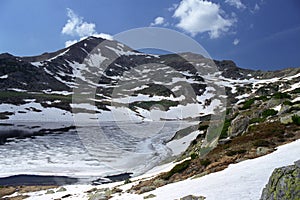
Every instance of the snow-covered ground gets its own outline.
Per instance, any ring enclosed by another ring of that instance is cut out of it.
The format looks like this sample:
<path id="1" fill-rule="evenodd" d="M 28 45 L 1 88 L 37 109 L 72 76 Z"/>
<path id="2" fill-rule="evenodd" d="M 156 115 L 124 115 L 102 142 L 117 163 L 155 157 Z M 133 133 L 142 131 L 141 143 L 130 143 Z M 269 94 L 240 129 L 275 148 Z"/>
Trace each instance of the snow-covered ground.
<path id="1" fill-rule="evenodd" d="M 156 190 L 146 193 L 140 195 L 127 193 L 117 194 L 114 195 L 113 200 L 140 200 L 151 193 L 157 196 L 150 199 L 167 200 L 178 199 L 188 195 L 205 196 L 209 200 L 256 200 L 260 198 L 261 193 L 269 178 L 272 172 L 276 168 L 292 164 L 299 159 L 300 151 L 300 140 L 297 141 L 281 146 L 274 152 L 270 154 L 254 159 L 248 160 L 235 164 L 231 164 L 227 169 L 198 178 L 193 179 L 189 179 L 171 184 L 156 189 Z M 68 190 L 64 192 L 57 192 L 53 194 L 46 194 L 46 191 L 33 192 L 28 194 L 30 199 L 38 200 L 41 199 L 52 199 L 59 198 L 67 194 L 72 194 L 72 196 L 63 199 L 88 199 L 87 193 L 85 192 L 95 187 L 90 185 L 71 185 L 64 187 Z M 174 165 L 174 163 L 170 163 L 162 166 L 159 166 L 145 174 L 139 177 L 134 178 L 133 180 L 138 180 L 142 178 L 149 177 L 154 175 L 171 169 Z M 113 187 L 117 185 L 122 185 L 118 188 L 125 190 L 130 188 L 134 183 L 124 185 L 121 182 L 115 183 L 97 186 L 99 188 Z"/>
<path id="2" fill-rule="evenodd" d="M 292 164 L 300 158 L 300 140 L 281 146 L 274 152 L 270 154 L 254 159 L 244 161 L 236 164 L 232 164 L 225 170 L 207 175 L 200 178 L 193 179 L 189 179 L 161 187 L 151 192 L 140 195 L 126 193 L 120 196 L 115 196 L 113 200 L 126 200 L 124 199 L 139 200 L 144 198 L 142 197 L 151 194 L 157 195 L 155 199 L 178 199 L 188 195 L 205 196 L 209 200 L 256 200 L 260 198 L 261 193 L 269 178 L 272 172 L 276 168 Z"/>

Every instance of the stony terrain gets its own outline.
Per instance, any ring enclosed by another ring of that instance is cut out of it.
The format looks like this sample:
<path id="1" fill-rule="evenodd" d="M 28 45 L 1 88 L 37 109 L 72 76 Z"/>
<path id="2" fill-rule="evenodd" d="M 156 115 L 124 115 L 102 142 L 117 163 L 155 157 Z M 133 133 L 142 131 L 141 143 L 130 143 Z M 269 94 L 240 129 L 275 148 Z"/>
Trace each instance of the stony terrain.
<path id="1" fill-rule="evenodd" d="M 288 199 L 292 200 L 296 199 L 300 199 L 300 168 L 299 161 L 297 161 L 294 165 L 288 166 L 283 167 L 275 169 L 271 176 L 269 181 L 265 188 L 264 189 L 261 198 L 261 200 L 267 200 L 284 199 L 288 200 Z"/>

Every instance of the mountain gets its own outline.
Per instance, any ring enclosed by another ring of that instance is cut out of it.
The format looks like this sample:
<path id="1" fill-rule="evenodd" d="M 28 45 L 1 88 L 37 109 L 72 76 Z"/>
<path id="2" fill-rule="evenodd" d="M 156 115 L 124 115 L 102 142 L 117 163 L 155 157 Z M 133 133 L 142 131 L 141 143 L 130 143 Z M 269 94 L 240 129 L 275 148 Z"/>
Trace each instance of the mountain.
<path id="1" fill-rule="evenodd" d="M 19 120 L 39 122 L 59 122 L 66 124 L 74 119 L 76 123 L 104 121 L 173 121 L 177 123 L 181 121 L 193 122 L 193 124 L 174 133 L 170 140 L 163 140 L 159 134 L 156 138 L 147 135 L 151 131 L 157 131 L 154 123 L 144 127 L 146 136 L 136 135 L 132 134 L 116 135 L 117 140 L 127 143 L 140 141 L 151 149 L 155 149 L 153 143 L 160 143 L 168 148 L 161 148 L 170 161 L 176 159 L 181 162 L 168 171 L 133 185 L 129 192 L 144 193 L 159 187 L 193 177 L 200 177 L 206 174 L 222 170 L 230 164 L 272 153 L 280 145 L 291 142 L 300 138 L 300 68 L 291 68 L 275 71 L 250 70 L 238 67 L 234 62 L 229 60 L 217 61 L 189 52 L 165 55 L 153 55 L 139 52 L 119 42 L 95 37 L 90 37 L 71 46 L 52 53 L 45 53 L 39 56 L 19 57 L 8 54 L 0 54 L 0 122 L 1 132 L 0 143 L 4 143 L 7 137 L 26 137 L 28 133 L 5 130 L 5 127 L 18 126 L 13 124 Z M 120 160 L 130 161 L 128 154 L 113 154 L 118 148 L 117 142 L 111 141 L 101 147 L 107 154 L 106 161 L 113 157 L 115 163 L 125 165 Z M 28 125 L 29 129 L 35 130 L 34 135 L 42 135 L 50 133 L 62 133 L 75 128 L 72 123 L 69 127 L 58 127 L 57 123 L 55 129 Z M 93 137 L 88 138 L 95 142 L 81 140 L 90 144 L 99 145 L 98 140 Z M 143 156 L 142 162 L 149 158 L 151 162 L 155 158 Z M 133 153 L 126 145 L 125 152 Z M 144 152 L 140 148 L 134 150 Z M 110 140 L 109 134 L 104 135 Z"/>
<path id="2" fill-rule="evenodd" d="M 300 68 L 293 68 L 271 72 L 249 70 L 240 68 L 232 61 L 213 61 L 200 55 L 189 53 L 162 55 L 149 55 L 133 50 L 129 47 L 116 41 L 105 40 L 101 38 L 90 37 L 67 48 L 51 53 L 45 53 L 39 56 L 25 57 L 17 57 L 6 53 L 0 55 L 0 100 L 2 111 L 0 115 L 1 119 L 31 119 L 35 111 L 34 120 L 39 120 L 41 115 L 48 115 L 49 120 L 60 118 L 60 120 L 70 120 L 71 113 L 100 113 L 99 118 L 105 115 L 105 119 L 113 120 L 109 113 L 116 111 L 126 112 L 138 119 L 165 120 L 192 119 L 214 113 L 213 112 L 217 105 L 225 107 L 225 102 L 220 103 L 220 96 L 227 99 L 227 106 L 238 104 L 247 98 L 259 95 L 269 95 L 279 92 L 291 92 L 298 87 Z M 58 108 L 61 112 L 55 112 L 52 117 L 45 111 Z M 6 109 L 7 105 L 12 105 L 10 109 Z M 93 118 L 88 114 L 86 118 Z"/>

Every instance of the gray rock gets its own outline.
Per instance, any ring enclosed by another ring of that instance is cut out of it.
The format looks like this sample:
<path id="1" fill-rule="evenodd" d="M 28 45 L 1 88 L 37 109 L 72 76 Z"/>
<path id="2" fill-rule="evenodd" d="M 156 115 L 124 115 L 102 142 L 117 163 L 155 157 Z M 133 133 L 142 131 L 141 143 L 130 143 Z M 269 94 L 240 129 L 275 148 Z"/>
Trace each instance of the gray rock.
<path id="1" fill-rule="evenodd" d="M 278 168 L 274 170 L 266 186 L 263 190 L 260 200 L 299 200 L 300 198 L 300 169 L 298 164 L 294 165 Z M 299 163 L 299 161 L 296 162 Z"/>
<path id="2" fill-rule="evenodd" d="M 143 193 L 155 190 L 157 188 L 154 186 L 143 186 L 145 187 L 141 187 L 140 192 L 141 193 Z"/>
<path id="3" fill-rule="evenodd" d="M 110 198 L 104 193 L 96 193 L 92 195 L 88 200 L 107 200 Z"/>
<path id="4" fill-rule="evenodd" d="M 300 160 L 299 160 L 295 162 L 295 164 L 299 169 L 300 167 Z"/>
<path id="5" fill-rule="evenodd" d="M 232 119 L 231 125 L 228 131 L 229 136 L 234 136 L 234 137 L 242 134 L 247 128 L 249 124 L 249 117 L 247 116 L 240 116 L 236 117 L 233 121 Z"/>
<path id="6" fill-rule="evenodd" d="M 259 156 L 264 155 L 270 152 L 272 150 L 270 148 L 264 147 L 258 147 L 256 150 L 256 154 Z"/>
<path id="7" fill-rule="evenodd" d="M 189 195 L 181 198 L 179 199 L 181 200 L 202 200 L 206 199 L 206 197 L 200 196 Z"/>
<path id="8" fill-rule="evenodd" d="M 61 187 L 56 191 L 58 192 L 62 192 L 67 191 L 66 188 L 62 187 Z"/>
<path id="9" fill-rule="evenodd" d="M 54 194 L 56 192 L 53 190 L 47 190 L 46 194 Z"/>
<path id="10" fill-rule="evenodd" d="M 153 198 L 157 196 L 153 194 L 149 194 L 149 195 L 142 197 L 145 199 Z"/>

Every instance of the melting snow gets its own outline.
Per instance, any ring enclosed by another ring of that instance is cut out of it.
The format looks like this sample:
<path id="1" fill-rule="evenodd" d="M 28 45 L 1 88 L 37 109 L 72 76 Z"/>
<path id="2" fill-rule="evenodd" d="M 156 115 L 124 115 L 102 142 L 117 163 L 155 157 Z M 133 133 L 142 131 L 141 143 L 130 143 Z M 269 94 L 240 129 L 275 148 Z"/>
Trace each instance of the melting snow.
<path id="1" fill-rule="evenodd" d="M 2 75 L 4 76 L 0 76 L 0 79 L 4 79 L 8 78 L 8 75 Z"/>

